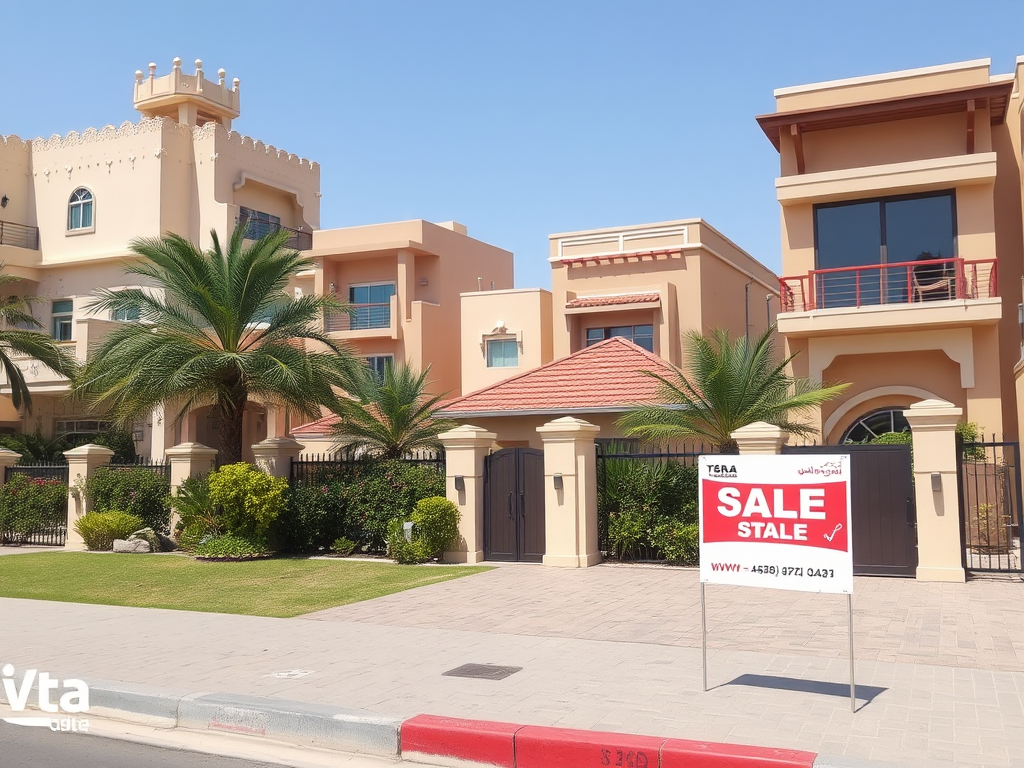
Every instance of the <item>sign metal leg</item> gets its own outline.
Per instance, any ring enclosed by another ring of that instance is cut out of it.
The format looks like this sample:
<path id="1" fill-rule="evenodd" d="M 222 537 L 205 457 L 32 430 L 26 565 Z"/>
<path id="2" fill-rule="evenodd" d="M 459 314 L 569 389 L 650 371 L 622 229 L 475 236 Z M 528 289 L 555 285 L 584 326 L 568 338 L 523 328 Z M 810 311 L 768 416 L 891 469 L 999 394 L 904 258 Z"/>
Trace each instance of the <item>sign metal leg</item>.
<path id="1" fill-rule="evenodd" d="M 702 674 L 703 692 L 707 692 L 707 680 L 706 637 L 707 633 L 706 628 L 705 595 L 705 584 L 701 581 L 700 586 L 701 612 L 702 644 Z"/>
<path id="2" fill-rule="evenodd" d="M 851 710 L 854 714 L 857 710 L 855 684 L 854 634 L 853 629 L 852 594 L 847 595 L 848 601 L 849 647 L 850 671 L 850 688 Z"/>

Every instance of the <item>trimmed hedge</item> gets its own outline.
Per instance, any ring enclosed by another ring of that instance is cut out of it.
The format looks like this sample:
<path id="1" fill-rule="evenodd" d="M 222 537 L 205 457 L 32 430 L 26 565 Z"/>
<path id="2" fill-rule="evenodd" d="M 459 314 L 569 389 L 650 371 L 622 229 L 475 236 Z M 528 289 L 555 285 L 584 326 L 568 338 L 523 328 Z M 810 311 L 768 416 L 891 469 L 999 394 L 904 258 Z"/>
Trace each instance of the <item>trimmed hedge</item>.
<path id="1" fill-rule="evenodd" d="M 60 480 L 48 478 L 33 478 L 21 473 L 15 473 L 0 489 L 0 538 L 19 540 L 66 525 L 68 492 L 67 484 Z"/>
<path id="2" fill-rule="evenodd" d="M 145 523 L 137 528 L 148 527 L 162 533 L 168 533 L 170 509 L 169 500 L 170 486 L 168 478 L 162 473 L 143 467 L 123 467 L 119 468 L 99 467 L 86 483 L 85 492 L 90 501 L 91 507 L 95 512 L 122 511 L 137 517 Z"/>

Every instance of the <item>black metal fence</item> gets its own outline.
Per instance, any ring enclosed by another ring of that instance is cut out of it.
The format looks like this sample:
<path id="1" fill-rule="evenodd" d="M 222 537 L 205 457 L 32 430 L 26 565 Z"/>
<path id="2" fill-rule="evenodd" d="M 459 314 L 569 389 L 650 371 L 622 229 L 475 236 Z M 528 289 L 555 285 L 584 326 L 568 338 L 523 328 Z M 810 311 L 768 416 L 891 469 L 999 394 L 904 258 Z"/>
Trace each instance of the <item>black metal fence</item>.
<path id="1" fill-rule="evenodd" d="M 169 482 L 171 477 L 171 465 L 168 463 L 154 463 L 149 457 L 138 457 L 134 462 L 125 462 L 111 463 L 108 467 L 112 470 L 123 470 L 142 469 L 151 471 L 155 473 L 163 475 Z"/>
<path id="2" fill-rule="evenodd" d="M 700 444 L 645 445 L 634 440 L 607 442 L 597 441 L 598 525 L 599 548 L 607 556 L 633 560 L 661 560 L 662 555 L 657 546 L 643 535 L 651 531 L 636 531 L 634 535 L 612 535 L 613 519 L 629 508 L 639 508 L 648 505 L 658 508 L 642 513 L 646 520 L 631 521 L 626 525 L 631 527 L 641 524 L 648 529 L 658 524 L 659 515 L 669 519 L 681 519 L 689 515 L 697 522 L 696 467 L 699 456 L 716 452 L 713 447 Z M 666 478 L 669 465 L 695 468 L 686 474 L 690 480 L 682 479 L 683 484 L 692 483 L 692 487 L 679 488 L 680 478 L 676 477 L 665 483 L 668 491 L 657 488 Z M 638 498 L 647 491 L 646 499 Z M 692 509 L 683 509 L 692 503 Z M 632 542 L 624 545 L 625 540 Z"/>
<path id="3" fill-rule="evenodd" d="M 6 508 L 0 508 L 0 546 L 49 546 L 54 547 L 65 546 L 67 530 L 67 489 L 69 477 L 68 465 L 65 461 L 33 464 L 22 464 L 6 467 L 4 471 L 4 480 L 5 484 L 17 475 L 36 480 L 54 481 L 60 483 L 64 488 L 63 516 L 59 509 L 48 511 L 34 509 L 26 517 Z"/>
<path id="4" fill-rule="evenodd" d="M 993 440 L 988 442 L 958 443 L 958 473 L 960 484 L 961 534 L 964 545 L 963 566 L 972 571 L 1022 572 L 1021 546 L 1021 531 L 1024 526 L 1020 469 L 1020 448 L 1018 442 Z"/>
<path id="5" fill-rule="evenodd" d="M 350 450 L 328 454 L 305 454 L 291 461 L 289 480 L 291 485 L 311 483 L 319 483 L 351 478 L 359 469 L 368 467 L 381 459 L 356 450 Z M 445 473 L 445 454 L 443 450 L 419 449 L 405 455 L 400 459 L 405 463 L 433 468 L 441 474 Z"/>

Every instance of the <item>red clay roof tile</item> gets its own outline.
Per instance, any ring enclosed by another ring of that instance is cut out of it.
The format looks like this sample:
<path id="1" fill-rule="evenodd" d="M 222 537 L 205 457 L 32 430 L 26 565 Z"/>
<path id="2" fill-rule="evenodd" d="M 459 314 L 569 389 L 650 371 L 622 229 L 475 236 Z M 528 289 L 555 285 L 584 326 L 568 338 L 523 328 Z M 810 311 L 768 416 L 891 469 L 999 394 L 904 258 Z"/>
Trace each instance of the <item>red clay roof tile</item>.
<path id="1" fill-rule="evenodd" d="M 609 296 L 600 296 L 582 297 L 571 300 L 566 303 L 566 309 L 641 303 L 651 303 L 660 301 L 660 294 L 655 292 Z"/>

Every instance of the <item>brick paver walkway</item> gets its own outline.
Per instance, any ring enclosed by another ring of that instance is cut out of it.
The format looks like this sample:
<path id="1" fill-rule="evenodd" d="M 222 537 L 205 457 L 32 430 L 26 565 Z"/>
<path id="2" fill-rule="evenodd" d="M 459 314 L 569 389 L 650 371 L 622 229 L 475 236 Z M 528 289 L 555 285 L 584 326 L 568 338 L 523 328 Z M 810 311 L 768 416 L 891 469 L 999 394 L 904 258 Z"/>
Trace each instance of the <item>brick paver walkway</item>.
<path id="1" fill-rule="evenodd" d="M 844 598 L 709 587 L 709 692 L 702 693 L 696 573 L 678 569 L 604 566 L 577 572 L 517 565 L 297 619 L 278 619 L 0 599 L 0 661 L 70 675 L 92 676 L 184 691 L 207 690 L 335 703 L 400 716 L 428 713 L 790 747 L 916 766 L 1024 766 L 1024 673 L 1021 666 L 1024 584 L 1008 579 L 947 586 L 888 579 L 856 580 L 859 713 L 849 712 Z M 499 682 L 445 677 L 440 673 L 469 662 L 522 666 L 523 670 Z M 281 679 L 274 673 L 302 669 L 310 674 Z"/>

